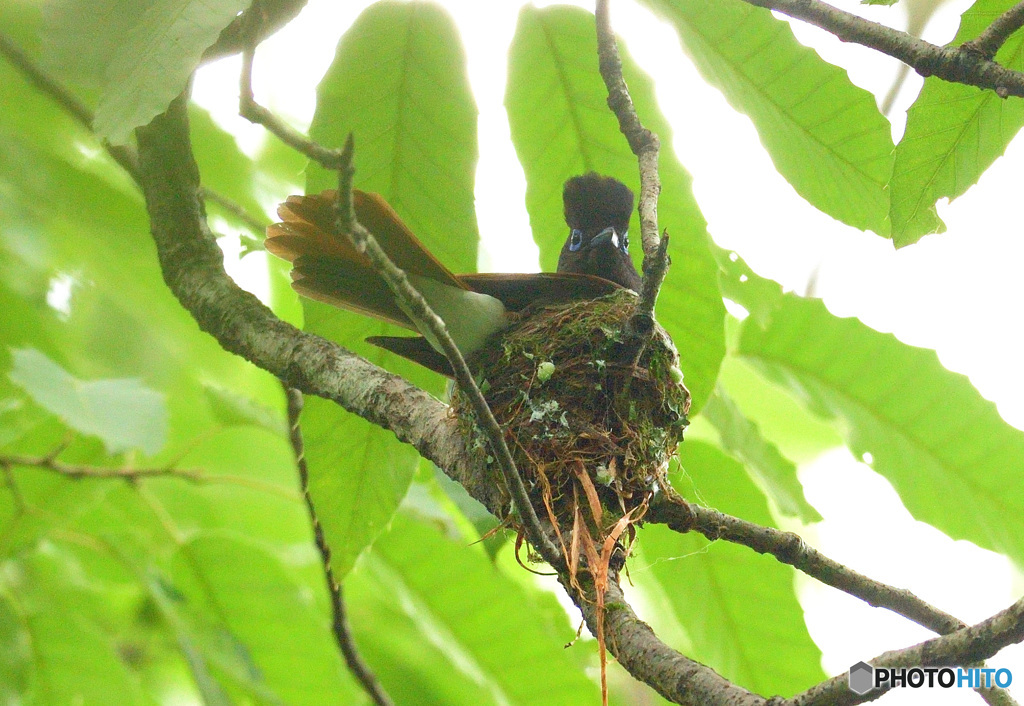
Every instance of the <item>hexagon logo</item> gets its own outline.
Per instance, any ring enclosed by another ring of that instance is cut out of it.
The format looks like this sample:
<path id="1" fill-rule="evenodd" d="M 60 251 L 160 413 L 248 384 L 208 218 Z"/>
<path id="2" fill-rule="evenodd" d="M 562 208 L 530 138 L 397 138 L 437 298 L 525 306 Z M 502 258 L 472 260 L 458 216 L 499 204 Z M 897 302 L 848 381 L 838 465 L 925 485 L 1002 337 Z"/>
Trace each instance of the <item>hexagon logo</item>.
<path id="1" fill-rule="evenodd" d="M 848 683 L 850 690 L 859 695 L 862 695 L 873 689 L 873 667 L 867 663 L 862 661 L 850 666 L 848 673 Z"/>

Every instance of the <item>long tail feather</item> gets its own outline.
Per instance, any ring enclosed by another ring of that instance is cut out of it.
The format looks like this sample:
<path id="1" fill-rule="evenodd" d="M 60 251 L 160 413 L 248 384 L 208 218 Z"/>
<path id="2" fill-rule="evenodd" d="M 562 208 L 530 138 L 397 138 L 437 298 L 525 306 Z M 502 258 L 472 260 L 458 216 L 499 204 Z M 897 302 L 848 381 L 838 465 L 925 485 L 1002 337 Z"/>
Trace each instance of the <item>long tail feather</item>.
<path id="1" fill-rule="evenodd" d="M 267 230 L 266 249 L 272 253 L 294 263 L 292 272 L 293 286 L 299 293 L 316 300 L 369 315 L 411 329 L 415 328 L 404 312 L 399 309 L 387 284 L 372 268 L 366 256 L 356 251 L 347 237 L 336 231 L 334 207 L 336 192 L 326 191 L 316 195 L 291 196 L 277 209 L 282 221 L 271 225 Z M 409 274 L 421 276 L 458 289 L 468 289 L 455 276 L 429 253 L 381 196 L 356 190 L 353 194 L 355 216 L 377 239 L 394 262 Z"/>

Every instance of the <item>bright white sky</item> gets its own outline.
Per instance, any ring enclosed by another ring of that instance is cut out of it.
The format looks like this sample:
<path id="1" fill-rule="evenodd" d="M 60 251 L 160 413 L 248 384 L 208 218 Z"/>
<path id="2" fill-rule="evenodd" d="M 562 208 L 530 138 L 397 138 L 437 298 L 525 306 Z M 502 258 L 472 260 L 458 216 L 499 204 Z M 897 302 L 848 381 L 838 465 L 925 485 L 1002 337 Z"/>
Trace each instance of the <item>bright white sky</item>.
<path id="1" fill-rule="evenodd" d="M 662 107 L 674 129 L 674 148 L 693 175 L 695 192 L 716 243 L 737 250 L 756 271 L 802 293 L 816 271 L 817 293 L 837 316 L 856 316 L 877 330 L 894 333 L 906 343 L 936 349 L 947 368 L 966 374 L 1011 424 L 1024 428 L 1024 345 L 1019 330 L 1024 284 L 1019 272 L 1024 253 L 1019 213 L 1020 184 L 1024 182 L 1024 141 L 1017 139 L 974 188 L 952 204 L 939 206 L 949 231 L 897 252 L 887 240 L 841 225 L 804 202 L 775 171 L 748 118 L 733 111 L 717 91 L 704 83 L 683 53 L 673 31 L 631 0 L 613 2 L 613 22 L 634 56 L 655 79 Z M 966 621 L 974 622 L 1004 608 L 1024 592 L 1024 578 L 1002 557 L 950 538 L 910 517 L 887 482 L 841 449 L 800 467 L 805 490 L 826 521 L 802 533 L 828 555 L 878 579 L 906 588 Z M 485 240 L 480 259 L 482 270 L 537 271 L 537 259 L 525 210 L 525 180 L 511 145 L 503 105 L 506 51 L 515 27 L 520 1 L 446 0 L 462 31 L 479 112 L 480 157 L 476 191 L 480 230 Z M 256 98 L 303 128 L 314 110 L 315 87 L 333 57 L 337 38 L 369 2 L 311 1 L 297 20 L 259 48 L 256 67 Z M 928 631 L 810 580 L 798 581 L 810 632 L 823 650 L 825 671 L 835 675 L 859 660 L 928 638 Z M 886 93 L 897 63 L 859 46 L 844 45 L 820 30 L 794 23 L 798 38 L 850 72 L 852 81 L 880 96 Z M 202 70 L 194 94 L 246 148 L 259 144 L 263 131 L 237 118 L 237 57 Z M 980 704 L 977 696 L 957 690 L 906 690 L 885 697 L 884 704 Z M 925 30 L 925 37 L 940 44 L 952 38 L 967 0 L 948 0 Z M 834 3 L 894 26 L 905 27 L 905 0 L 894 8 L 859 6 L 856 0 Z M 1017 646 L 989 663 L 1014 669 L 1016 698 L 1024 700 L 1024 648 Z M 913 101 L 922 80 L 912 75 L 896 106 L 894 138 L 902 132 L 903 110 Z"/>

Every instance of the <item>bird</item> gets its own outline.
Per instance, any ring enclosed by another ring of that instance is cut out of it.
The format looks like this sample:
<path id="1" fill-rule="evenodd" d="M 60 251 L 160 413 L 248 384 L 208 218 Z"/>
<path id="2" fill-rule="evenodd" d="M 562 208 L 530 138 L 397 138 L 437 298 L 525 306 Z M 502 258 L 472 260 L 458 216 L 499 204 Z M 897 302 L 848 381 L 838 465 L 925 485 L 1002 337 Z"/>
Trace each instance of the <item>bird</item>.
<path id="1" fill-rule="evenodd" d="M 641 279 L 629 255 L 628 226 L 634 203 L 633 191 L 615 178 L 591 172 L 566 180 L 563 190 L 564 217 L 569 230 L 555 273 L 482 273 L 454 274 L 427 250 L 381 195 L 353 189 L 353 212 L 359 223 L 375 236 L 380 245 L 442 320 L 463 356 L 469 356 L 483 348 L 492 337 L 515 322 L 530 306 L 599 298 L 624 288 L 639 292 Z M 330 189 L 319 194 L 291 196 L 277 209 L 281 221 L 267 227 L 266 250 L 292 263 L 292 286 L 300 295 L 363 314 L 418 332 L 417 336 L 372 336 L 365 340 L 451 378 L 452 368 L 431 331 L 420 328 L 370 263 L 336 227 L 335 203 L 338 193 Z"/>

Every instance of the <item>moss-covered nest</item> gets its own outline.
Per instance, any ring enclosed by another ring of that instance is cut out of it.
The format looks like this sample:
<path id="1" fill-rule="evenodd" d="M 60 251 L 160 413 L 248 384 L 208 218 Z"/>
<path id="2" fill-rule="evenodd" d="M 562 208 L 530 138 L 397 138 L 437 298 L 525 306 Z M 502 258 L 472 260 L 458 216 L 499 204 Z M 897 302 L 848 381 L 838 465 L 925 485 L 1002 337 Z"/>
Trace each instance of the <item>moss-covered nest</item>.
<path id="1" fill-rule="evenodd" d="M 631 291 L 623 290 L 600 299 L 542 306 L 524 312 L 519 320 L 469 362 L 522 473 L 538 513 L 559 527 L 563 548 L 578 544 L 581 519 L 599 553 L 605 539 L 642 515 L 653 489 L 663 482 L 669 460 L 683 436 L 690 399 L 678 366 L 678 355 L 667 333 L 659 325 L 641 347 L 623 331 L 638 298 Z M 451 405 L 482 452 L 488 447 L 479 429 L 473 424 L 468 399 L 456 389 Z M 487 457 L 496 483 L 502 482 L 492 459 Z"/>

